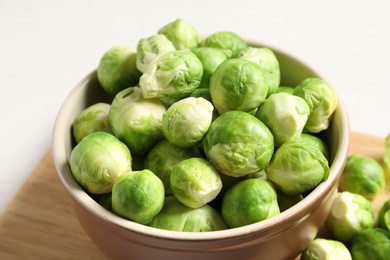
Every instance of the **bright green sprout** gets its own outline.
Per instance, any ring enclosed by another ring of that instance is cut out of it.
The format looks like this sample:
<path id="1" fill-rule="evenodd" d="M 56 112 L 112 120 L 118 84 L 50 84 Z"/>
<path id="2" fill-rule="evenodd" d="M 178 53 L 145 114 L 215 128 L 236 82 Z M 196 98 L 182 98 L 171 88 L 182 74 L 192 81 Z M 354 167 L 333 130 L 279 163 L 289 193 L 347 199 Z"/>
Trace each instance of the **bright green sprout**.
<path id="1" fill-rule="evenodd" d="M 120 175 L 131 169 L 132 158 L 129 150 L 125 144 L 120 141 L 113 135 L 105 132 L 97 131 L 99 132 L 94 132 L 83 138 L 73 149 L 70 156 L 69 163 L 73 176 L 78 183 L 89 192 L 95 194 L 102 194 L 111 192 L 113 184 Z"/>
<path id="2" fill-rule="evenodd" d="M 168 230 L 187 232 L 207 232 L 219 230 L 223 230 L 228 228 L 219 212 L 207 204 L 198 208 L 191 208 L 186 206 L 180 202 L 173 196 L 167 196 L 165 200 L 163 209 L 158 213 L 148 225 L 152 227 Z"/>
<path id="3" fill-rule="evenodd" d="M 159 99 L 153 98 L 145 99 L 142 95 L 141 89 L 138 87 L 130 87 L 118 93 L 112 103 L 109 118 L 111 127 L 114 134 L 127 145 L 134 156 L 143 156 L 158 142 L 164 138 L 164 135 L 162 129 L 162 118 L 166 110 L 165 106 L 161 103 Z"/>
<path id="4" fill-rule="evenodd" d="M 223 198 L 222 206 L 221 213 L 222 211 L 222 216 L 229 227 L 233 228 L 252 224 L 267 219 L 280 213 L 280 212 L 277 200 L 277 195 L 275 190 L 270 183 L 257 177 L 256 179 L 249 179 L 240 181 L 228 190 Z"/>
<path id="5" fill-rule="evenodd" d="M 320 238 L 315 238 L 309 245 L 302 253 L 300 259 L 303 260 L 352 260 L 352 257 L 347 247 L 341 242 L 336 240 Z"/>
<path id="6" fill-rule="evenodd" d="M 128 171 L 122 174 L 116 181 L 112 190 L 112 211 L 125 218 L 141 224 L 148 224 L 161 210 L 164 204 L 165 192 L 163 183 L 154 173 L 147 169 L 140 171 Z"/>
<path id="7" fill-rule="evenodd" d="M 385 178 L 385 174 L 381 165 L 374 159 L 370 157 L 359 155 L 354 154 L 348 156 L 347 161 L 340 178 L 340 182 L 339 186 L 340 190 L 360 194 L 368 199 L 372 199 L 383 192 L 386 183 Z"/>
<path id="8" fill-rule="evenodd" d="M 326 223 L 327 228 L 331 231 L 334 236 L 336 240 L 346 243 L 350 242 L 356 235 L 366 229 L 370 229 L 374 227 L 374 216 L 372 207 L 370 201 L 361 195 L 344 191 L 337 194 L 337 195 L 332 206 L 331 211 L 327 218 Z"/>
<path id="9" fill-rule="evenodd" d="M 269 164 L 274 151 L 274 139 L 272 134 L 268 128 L 257 118 L 247 113 L 240 111 L 231 111 L 223 114 L 214 120 L 209 129 L 205 137 L 203 145 L 207 157 L 216 168 L 222 173 L 234 177 L 238 177 L 261 171 Z"/>
<path id="10" fill-rule="evenodd" d="M 138 83 L 141 72 L 137 69 L 136 65 L 136 61 L 137 57 L 136 49 L 128 45 L 119 45 L 113 47 L 104 53 L 99 63 L 97 70 L 97 77 L 99 82 L 104 90 L 110 94 L 115 95 L 122 90 L 126 88 L 134 85 Z"/>
<path id="11" fill-rule="evenodd" d="M 101 131 L 109 133 L 112 133 L 111 127 L 108 119 L 110 108 L 110 104 L 98 102 L 90 106 L 85 109 L 77 116 L 72 125 L 72 130 L 76 143 L 79 143 L 84 137 L 93 132 Z"/>

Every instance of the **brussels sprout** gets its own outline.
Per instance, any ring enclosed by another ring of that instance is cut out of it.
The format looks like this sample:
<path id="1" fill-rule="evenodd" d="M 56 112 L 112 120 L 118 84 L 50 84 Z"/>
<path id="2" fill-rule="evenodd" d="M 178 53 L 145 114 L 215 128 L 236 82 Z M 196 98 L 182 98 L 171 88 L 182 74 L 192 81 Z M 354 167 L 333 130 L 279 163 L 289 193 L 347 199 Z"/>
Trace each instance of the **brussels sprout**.
<path id="1" fill-rule="evenodd" d="M 293 94 L 294 92 L 294 88 L 289 86 L 279 86 L 275 91 L 275 93 L 285 92 L 286 93 Z"/>
<path id="2" fill-rule="evenodd" d="M 200 42 L 200 36 L 194 26 L 187 21 L 183 19 L 177 19 L 171 23 L 167 24 L 157 32 L 166 36 L 173 44 L 177 50 L 190 49 L 194 48 L 198 46 Z"/>
<path id="3" fill-rule="evenodd" d="M 377 228 L 370 229 L 366 229 L 359 233 L 352 241 L 350 246 L 350 250 L 353 260 L 382 259 L 389 259 L 390 253 L 390 233 L 389 231 Z"/>
<path id="4" fill-rule="evenodd" d="M 257 108 L 266 99 L 269 89 L 268 83 L 265 74 L 259 65 L 253 62 L 236 58 L 226 60 L 219 65 L 210 79 L 210 93 L 215 107 L 220 114 L 233 110 L 239 110 L 247 112 Z"/>
<path id="5" fill-rule="evenodd" d="M 211 163 L 222 173 L 230 176 L 237 177 L 261 171 L 269 164 L 274 151 L 274 139 L 272 134 L 268 128 L 257 118 L 242 111 L 231 111 L 223 114 L 213 121 L 204 139 L 204 151 Z"/>
<path id="6" fill-rule="evenodd" d="M 329 149 L 327 145 L 324 141 L 324 140 L 317 136 L 307 133 L 302 133 L 300 138 L 302 139 L 300 140 L 307 142 L 309 146 L 313 146 L 318 148 L 323 154 L 328 161 L 329 159 Z"/>
<path id="7" fill-rule="evenodd" d="M 259 64 L 265 73 L 269 85 L 269 89 L 268 96 L 276 92 L 277 88 L 279 87 L 281 78 L 280 73 L 280 69 L 279 62 L 274 53 L 271 49 L 264 47 L 261 48 L 257 47 L 253 47 L 249 46 L 240 53 L 239 58 L 255 62 L 255 63 Z"/>
<path id="8" fill-rule="evenodd" d="M 203 98 L 187 97 L 171 105 L 164 114 L 162 120 L 162 127 L 164 135 L 170 142 L 179 147 L 188 148 L 199 144 L 208 130 L 212 121 L 213 111 L 214 107 L 210 102 Z"/>
<path id="9" fill-rule="evenodd" d="M 109 118 L 111 127 L 115 135 L 127 145 L 134 156 L 144 156 L 156 143 L 164 138 L 164 135 L 162 129 L 162 117 L 166 110 L 165 106 L 157 99 L 152 98 L 148 99 L 143 98 L 142 93 L 139 87 L 130 87 L 118 93 L 112 103 Z"/>
<path id="10" fill-rule="evenodd" d="M 361 195 L 345 191 L 337 194 L 332 206 L 331 210 L 326 220 L 326 227 L 329 229 L 336 239 L 344 243 L 350 242 L 357 234 L 365 229 L 374 228 L 374 216 L 372 207 L 370 201 Z"/>
<path id="11" fill-rule="evenodd" d="M 112 191 L 112 208 L 115 213 L 125 218 L 141 224 L 147 224 L 159 213 L 163 206 L 165 197 L 164 186 L 161 180 L 149 170 L 146 169 L 141 171 L 128 171 L 122 174 L 115 182 Z"/>
<path id="12" fill-rule="evenodd" d="M 232 58 L 237 57 L 240 53 L 243 50 L 248 46 L 245 40 L 239 36 L 235 33 L 227 31 L 223 31 L 221 32 L 217 32 L 208 36 L 200 45 L 200 46 L 205 47 L 220 48 L 218 49 L 230 50 L 232 53 Z"/>
<path id="13" fill-rule="evenodd" d="M 120 141 L 113 135 L 105 132 L 97 131 L 99 132 L 94 132 L 83 138 L 71 151 L 69 162 L 72 174 L 75 180 L 84 188 L 89 192 L 95 194 L 102 194 L 111 192 L 113 184 L 120 175 L 124 172 L 131 170 L 131 162 L 132 158 L 129 150 L 125 144 Z"/>
<path id="14" fill-rule="evenodd" d="M 378 214 L 377 225 L 380 228 L 390 231 L 390 199 L 388 199 L 381 207 Z"/>
<path id="15" fill-rule="evenodd" d="M 332 118 L 334 112 L 337 107 L 338 103 L 336 94 L 334 90 L 328 83 L 321 79 L 315 78 L 307 78 L 302 81 L 295 87 L 294 91 L 294 95 L 298 96 L 304 99 L 308 104 L 310 108 L 310 114 L 307 122 L 305 128 L 306 131 L 314 133 L 317 133 L 328 128 L 330 122 Z"/>
<path id="16" fill-rule="evenodd" d="M 161 179 L 164 184 L 165 190 L 166 195 L 171 195 L 170 184 L 170 176 L 173 169 L 177 164 L 183 160 L 188 159 L 194 157 L 201 157 L 201 154 L 197 147 L 186 148 L 182 148 L 174 145 L 166 139 L 163 139 L 152 148 L 146 156 L 144 162 L 144 168 L 150 170 L 157 176 Z"/>
<path id="17" fill-rule="evenodd" d="M 176 50 L 172 42 L 167 39 L 165 35 L 161 34 L 157 34 L 149 37 L 141 39 L 138 43 L 137 48 L 137 53 L 136 66 L 140 72 L 144 72 L 149 63 L 158 55 L 165 52 L 172 51 Z"/>
<path id="18" fill-rule="evenodd" d="M 197 208 L 202 206 L 213 200 L 222 189 L 222 182 L 218 172 L 208 160 L 201 158 L 189 158 L 178 163 L 173 169 L 170 176 L 170 185 L 173 195 L 183 204 L 191 208 Z"/>
<path id="19" fill-rule="evenodd" d="M 228 190 L 223 198 L 221 212 L 223 218 L 229 227 L 234 228 L 258 222 L 267 219 L 280 213 L 277 201 L 277 195 L 275 190 L 271 185 L 271 184 L 264 180 L 256 178 L 257 179 L 249 179 L 241 181 Z"/>
<path id="20" fill-rule="evenodd" d="M 275 93 L 268 97 L 259 107 L 255 115 L 258 118 L 268 127 L 274 136 L 275 146 L 280 146 L 285 142 L 301 136 L 302 131 L 306 123 L 310 113 L 310 109 L 305 100 L 297 96 L 286 93 Z"/>
<path id="21" fill-rule="evenodd" d="M 286 142 L 279 147 L 275 152 L 269 165 L 266 169 L 267 178 L 274 183 L 278 189 L 289 195 L 296 195 L 303 194 L 310 191 L 323 181 L 327 179 L 330 171 L 327 159 L 325 157 L 321 151 L 316 146 L 310 146 L 303 140 L 297 138 Z"/>
<path id="22" fill-rule="evenodd" d="M 335 259 L 340 260 L 352 260 L 351 254 L 346 246 L 342 242 L 335 240 L 321 238 L 317 238 L 310 242 L 309 246 L 302 252 L 300 259 L 303 260 L 327 260 L 325 259 L 331 260 Z"/>
<path id="23" fill-rule="evenodd" d="M 195 54 L 187 50 L 176 50 L 178 51 L 165 52 L 153 59 L 149 64 L 140 78 L 139 84 L 142 90 L 143 96 L 146 98 L 161 98 L 168 97 L 178 99 L 189 96 L 191 92 L 199 86 L 202 79 L 203 71 L 202 63 Z"/>
<path id="24" fill-rule="evenodd" d="M 104 53 L 99 63 L 97 70 L 97 77 L 100 84 L 105 91 L 109 93 L 114 95 L 126 88 L 137 84 L 142 73 L 137 69 L 136 64 L 137 55 L 136 51 L 133 47 L 126 45 L 119 45 L 113 47 Z"/>
<path id="25" fill-rule="evenodd" d="M 385 173 L 386 176 L 390 176 L 390 134 L 386 136 L 385 143 L 385 152 L 383 157 L 383 161 L 384 165 Z"/>
<path id="26" fill-rule="evenodd" d="M 206 232 L 219 230 L 223 230 L 228 228 L 219 212 L 207 204 L 195 209 L 186 206 L 180 202 L 173 196 L 169 196 L 165 198 L 164 206 L 162 209 L 153 219 L 148 225 L 149 226 L 162 229 L 175 231 L 192 232 Z"/>
<path id="27" fill-rule="evenodd" d="M 231 56 L 231 51 L 207 47 L 200 47 L 192 49 L 192 51 L 199 59 L 202 63 L 203 67 L 203 76 L 199 88 L 209 88 L 209 84 L 211 76 L 215 71 L 216 69 L 220 64 Z"/>
<path id="28" fill-rule="evenodd" d="M 110 109 L 110 105 L 105 103 L 95 103 L 85 109 L 77 116 L 72 125 L 72 130 L 75 141 L 78 143 L 86 136 L 92 132 L 101 131 L 109 133 L 112 133 L 108 117 Z"/>
<path id="29" fill-rule="evenodd" d="M 376 196 L 383 192 L 385 185 L 385 175 L 382 166 L 374 159 L 370 157 L 359 155 L 352 154 L 348 156 L 344 169 L 340 178 L 339 188 L 343 191 L 348 191 L 354 193 L 360 194 L 368 199 L 372 199 Z"/>

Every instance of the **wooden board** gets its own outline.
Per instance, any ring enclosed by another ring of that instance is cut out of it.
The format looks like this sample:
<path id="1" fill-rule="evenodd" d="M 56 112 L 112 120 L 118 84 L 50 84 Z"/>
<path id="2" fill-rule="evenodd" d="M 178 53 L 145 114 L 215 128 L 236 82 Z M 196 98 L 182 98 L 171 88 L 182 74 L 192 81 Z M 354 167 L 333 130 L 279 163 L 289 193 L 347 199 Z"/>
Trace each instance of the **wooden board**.
<path id="1" fill-rule="evenodd" d="M 97 260 L 106 258 L 92 242 L 84 232 L 73 213 L 69 196 L 61 184 L 54 167 L 50 150 L 48 151 L 31 175 L 0 217 L 0 259 L 92 259 Z M 350 153 L 359 154 L 370 156 L 381 162 L 385 148 L 384 139 L 363 134 L 353 133 L 351 137 Z M 390 185 L 388 185 L 386 191 L 372 201 L 374 212 L 378 211 L 384 201 L 390 198 Z"/>

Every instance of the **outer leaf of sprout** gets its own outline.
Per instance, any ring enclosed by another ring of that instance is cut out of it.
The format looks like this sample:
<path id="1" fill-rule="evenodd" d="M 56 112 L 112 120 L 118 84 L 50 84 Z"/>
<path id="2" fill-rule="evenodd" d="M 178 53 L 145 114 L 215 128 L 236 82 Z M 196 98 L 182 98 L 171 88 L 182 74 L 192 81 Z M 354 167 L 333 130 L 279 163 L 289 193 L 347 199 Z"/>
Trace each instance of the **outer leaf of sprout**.
<path id="1" fill-rule="evenodd" d="M 71 153 L 69 163 L 73 176 L 78 183 L 90 193 L 98 194 L 102 194 L 111 192 L 113 184 L 122 173 L 132 169 L 131 168 L 132 158 L 129 150 L 125 144 L 120 141 L 113 135 L 105 132 L 98 131 L 90 134 L 83 138 L 80 143 L 74 147 Z"/>

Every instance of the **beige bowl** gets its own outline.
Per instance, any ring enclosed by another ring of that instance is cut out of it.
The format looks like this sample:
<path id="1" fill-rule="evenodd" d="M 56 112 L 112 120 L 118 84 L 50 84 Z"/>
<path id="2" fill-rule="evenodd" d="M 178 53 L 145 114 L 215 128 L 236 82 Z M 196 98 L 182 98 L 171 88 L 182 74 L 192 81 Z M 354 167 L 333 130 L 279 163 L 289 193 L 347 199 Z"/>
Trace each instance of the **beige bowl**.
<path id="1" fill-rule="evenodd" d="M 111 98 L 100 88 L 95 70 L 82 80 L 72 91 L 66 99 L 60 110 L 54 127 L 53 138 L 53 158 L 60 179 L 73 200 L 74 211 L 85 231 L 96 245 L 110 258 L 115 259 L 217 259 L 292 259 L 300 254 L 310 241 L 315 238 L 325 221 L 336 193 L 338 181 L 346 160 L 349 142 L 349 123 L 346 110 L 340 99 L 330 127 L 326 132 L 326 136 L 331 155 L 330 161 L 331 165 L 330 175 L 327 181 L 322 183 L 300 202 L 276 216 L 260 222 L 242 227 L 219 231 L 201 233 L 179 232 L 156 229 L 124 219 L 106 210 L 93 200 L 77 183 L 73 178 L 69 167 L 68 162 L 73 143 L 71 135 L 71 125 L 76 116 L 86 107 L 100 101 L 110 102 Z M 311 68 L 289 55 L 272 47 L 267 46 L 274 51 L 280 62 L 283 85 L 294 86 L 303 79 L 309 77 L 318 77 L 325 79 Z M 265 46 L 258 43 L 252 44 L 254 46 Z"/>

